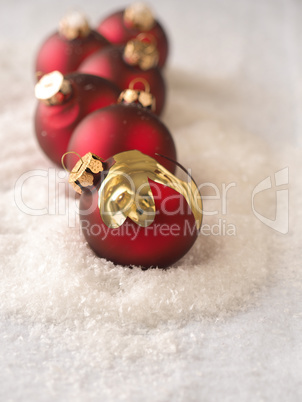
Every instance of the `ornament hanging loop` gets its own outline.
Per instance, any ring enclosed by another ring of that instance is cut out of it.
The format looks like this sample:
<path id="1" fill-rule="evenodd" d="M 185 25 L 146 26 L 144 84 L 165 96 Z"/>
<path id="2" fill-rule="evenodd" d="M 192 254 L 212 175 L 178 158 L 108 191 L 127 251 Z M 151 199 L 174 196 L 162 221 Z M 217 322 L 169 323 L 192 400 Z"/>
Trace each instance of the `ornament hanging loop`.
<path id="1" fill-rule="evenodd" d="M 157 42 L 155 38 L 152 34 L 148 34 L 148 33 L 143 32 L 138 35 L 137 35 L 136 39 L 142 42 L 146 41 L 147 42 L 148 42 L 156 47 L 157 47 Z"/>
<path id="2" fill-rule="evenodd" d="M 141 77 L 138 77 L 134 79 L 129 83 L 129 89 L 134 90 L 136 89 L 134 87 L 136 83 L 142 83 L 144 86 L 144 92 L 150 93 L 150 86 L 147 80 Z"/>
<path id="3" fill-rule="evenodd" d="M 156 109 L 156 101 L 154 96 L 150 92 L 150 86 L 147 80 L 141 77 L 137 77 L 130 82 L 126 90 L 122 91 L 118 99 L 117 103 L 136 104 L 146 109 L 150 110 L 154 112 Z M 145 89 L 135 89 L 135 84 L 139 83 L 143 85 Z"/>
<path id="4" fill-rule="evenodd" d="M 71 170 L 70 172 L 69 168 L 68 170 L 65 164 L 64 159 L 66 156 L 66 155 L 70 154 L 74 154 L 78 156 L 82 163 L 84 163 L 82 157 L 77 152 L 73 151 L 69 151 L 65 153 L 64 153 L 61 158 L 61 162 L 62 166 L 66 172 L 70 174 L 71 173 L 77 173 L 77 171 L 75 171 Z"/>

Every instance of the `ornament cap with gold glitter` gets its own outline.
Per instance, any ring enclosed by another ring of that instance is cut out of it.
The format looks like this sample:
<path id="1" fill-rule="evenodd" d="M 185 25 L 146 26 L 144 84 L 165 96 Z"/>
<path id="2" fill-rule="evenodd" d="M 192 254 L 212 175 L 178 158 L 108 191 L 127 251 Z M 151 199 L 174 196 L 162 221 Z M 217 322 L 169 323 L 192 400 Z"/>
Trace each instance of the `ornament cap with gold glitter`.
<path id="1" fill-rule="evenodd" d="M 125 9 L 124 14 L 124 21 L 126 25 L 128 25 L 132 28 L 138 29 L 142 31 L 148 31 L 153 28 L 156 22 L 152 12 L 147 5 L 141 2 L 135 2 Z"/>
<path id="2" fill-rule="evenodd" d="M 65 78 L 63 74 L 58 71 L 54 71 L 44 75 L 38 82 L 35 86 L 35 95 L 37 99 L 41 101 L 50 106 L 53 105 L 58 105 L 64 103 L 70 96 L 72 92 L 72 87 L 69 81 Z"/>
<path id="3" fill-rule="evenodd" d="M 124 59 L 127 63 L 131 65 L 135 65 L 139 66 L 143 70 L 148 70 L 158 65 L 159 55 L 154 36 L 142 33 L 135 38 L 128 41 L 124 49 Z"/>
<path id="4" fill-rule="evenodd" d="M 141 107 L 154 112 L 156 109 L 156 100 L 154 96 L 150 92 L 150 88 L 149 83 L 145 79 L 141 78 L 136 78 L 129 83 L 129 88 L 122 91 L 118 99 L 117 103 L 130 104 L 136 104 Z M 144 90 L 134 89 L 136 83 L 142 83 L 144 87 Z"/>
<path id="5" fill-rule="evenodd" d="M 96 176 L 103 171 L 103 164 L 101 158 L 96 155 L 90 152 L 81 157 L 78 155 L 80 159 L 76 164 L 70 173 L 68 181 L 70 185 L 74 188 L 74 190 L 80 194 L 82 193 L 82 189 L 94 186 L 99 180 L 99 177 Z M 64 159 L 67 154 L 72 152 L 66 152 L 62 157 L 62 163 L 63 167 L 67 170 L 64 164 Z"/>
<path id="6" fill-rule="evenodd" d="M 74 40 L 72 39 L 87 37 L 91 31 L 88 21 L 85 15 L 78 11 L 72 11 L 64 16 L 59 23 L 59 34 L 69 40 Z"/>

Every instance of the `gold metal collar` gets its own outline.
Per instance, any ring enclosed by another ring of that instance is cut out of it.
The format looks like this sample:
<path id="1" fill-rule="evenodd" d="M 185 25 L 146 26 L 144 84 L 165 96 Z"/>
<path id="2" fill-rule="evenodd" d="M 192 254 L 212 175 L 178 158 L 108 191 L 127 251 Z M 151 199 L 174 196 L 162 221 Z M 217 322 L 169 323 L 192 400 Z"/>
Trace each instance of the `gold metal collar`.
<path id="1" fill-rule="evenodd" d="M 36 98 L 49 106 L 62 104 L 69 96 L 72 92 L 72 87 L 70 82 L 65 78 L 63 74 L 58 71 L 54 71 L 44 75 L 38 82 L 35 86 L 35 94 Z"/>
<path id="2" fill-rule="evenodd" d="M 68 181 L 70 185 L 74 188 L 74 190 L 80 194 L 82 193 L 82 187 L 86 187 L 93 186 L 94 182 L 94 175 L 92 174 L 97 174 L 103 171 L 103 166 L 101 158 L 96 155 L 89 152 L 82 157 L 76 164 L 73 169 L 70 173 Z M 64 164 L 64 157 L 69 153 L 74 153 L 69 151 L 68 153 L 64 154 L 62 158 L 62 163 L 63 167 L 67 170 Z"/>
<path id="3" fill-rule="evenodd" d="M 59 25 L 59 33 L 68 40 L 72 40 L 81 37 L 87 37 L 91 31 L 91 29 L 87 20 L 86 16 L 82 13 L 78 11 L 72 11 L 66 15 L 60 20 Z"/>
<path id="4" fill-rule="evenodd" d="M 124 49 L 124 59 L 128 64 L 133 65 L 137 65 L 144 71 L 157 66 L 159 59 L 159 53 L 157 49 L 155 38 L 151 35 L 146 34 L 142 33 L 135 38 L 128 41 Z"/>
<path id="5" fill-rule="evenodd" d="M 124 22 L 132 27 L 137 29 L 141 31 L 148 31 L 153 28 L 155 24 L 155 20 L 152 11 L 148 8 L 146 4 L 140 2 L 136 2 L 131 5 L 125 9 L 124 14 Z"/>

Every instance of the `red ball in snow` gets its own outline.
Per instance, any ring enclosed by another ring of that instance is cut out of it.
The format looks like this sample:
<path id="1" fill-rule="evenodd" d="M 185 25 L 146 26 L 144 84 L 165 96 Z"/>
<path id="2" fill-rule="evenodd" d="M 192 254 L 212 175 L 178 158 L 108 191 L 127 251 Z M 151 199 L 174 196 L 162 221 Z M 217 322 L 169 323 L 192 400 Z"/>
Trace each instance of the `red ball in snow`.
<path id="1" fill-rule="evenodd" d="M 128 266 L 139 266 L 143 268 L 158 267 L 164 268 L 173 264 L 185 255 L 196 241 L 202 221 L 202 204 L 200 194 L 196 184 L 190 177 L 188 181 L 182 181 L 173 175 L 154 159 L 136 150 L 132 150 L 115 155 L 105 161 L 98 156 L 89 152 L 80 159 L 70 173 L 69 182 L 80 195 L 80 214 L 81 228 L 89 245 L 99 257 L 108 259 L 116 264 Z"/>
<path id="2" fill-rule="evenodd" d="M 83 192 L 80 199 L 80 222 L 82 231 L 89 245 L 98 256 L 124 266 L 139 266 L 143 268 L 158 267 L 163 268 L 171 266 L 186 254 L 197 240 L 198 234 L 193 213 L 186 205 L 186 201 L 183 196 L 174 190 L 161 184 L 150 181 L 150 187 L 154 196 L 157 214 L 153 223 L 147 227 L 139 226 L 129 218 L 119 228 L 108 228 L 102 220 L 98 206 L 99 198 L 98 192 Z"/>

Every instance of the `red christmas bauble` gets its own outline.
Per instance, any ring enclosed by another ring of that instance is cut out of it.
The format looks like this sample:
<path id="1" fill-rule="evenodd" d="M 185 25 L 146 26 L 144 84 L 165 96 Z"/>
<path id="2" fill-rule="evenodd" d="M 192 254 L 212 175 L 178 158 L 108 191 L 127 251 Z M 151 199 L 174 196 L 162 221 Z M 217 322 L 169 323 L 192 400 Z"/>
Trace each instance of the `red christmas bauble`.
<path id="1" fill-rule="evenodd" d="M 187 183 L 178 179 L 152 158 L 137 151 L 129 151 L 115 155 L 107 161 L 102 161 L 95 155 L 88 153 L 76 164 L 69 177 L 70 184 L 81 194 L 80 203 L 80 218 L 82 231 L 89 245 L 99 257 L 108 259 L 116 264 L 131 266 L 135 265 L 143 268 L 158 267 L 164 268 L 173 264 L 185 255 L 196 241 L 202 218 L 202 208 L 200 194 L 193 180 Z"/>
<path id="2" fill-rule="evenodd" d="M 101 108 L 115 103 L 119 95 L 119 91 L 114 84 L 100 77 L 90 75 L 75 73 L 64 76 L 58 72 L 54 72 L 44 76 L 36 85 L 36 95 L 39 100 L 35 114 L 35 132 L 40 146 L 47 156 L 57 165 L 61 166 L 61 157 L 67 150 L 69 141 L 74 130 L 81 120 L 90 113 Z"/>
<path id="3" fill-rule="evenodd" d="M 122 92 L 126 88 L 128 88 L 131 82 L 136 79 L 140 79 L 149 83 L 150 91 L 156 100 L 156 114 L 160 115 L 164 107 L 166 94 L 166 89 L 164 80 L 160 70 L 158 67 L 154 67 L 144 70 L 139 67 L 140 66 L 130 64 L 124 60 L 124 48 L 111 46 L 99 52 L 95 53 L 84 61 L 79 68 L 79 72 L 97 75 L 105 78 L 115 83 Z M 144 85 L 140 86 L 138 82 L 137 89 L 144 89 Z"/>
<path id="4" fill-rule="evenodd" d="M 59 31 L 54 33 L 44 41 L 37 54 L 35 68 L 36 73 L 40 76 L 55 70 L 59 71 L 64 74 L 70 73 L 76 71 L 81 63 L 88 57 L 95 52 L 103 49 L 110 44 L 101 34 L 94 30 L 90 29 L 86 20 L 80 13 L 73 13 L 66 16 L 61 22 Z"/>
<path id="5" fill-rule="evenodd" d="M 155 20 L 151 12 L 143 5 L 133 4 L 133 5 L 124 10 L 117 11 L 106 18 L 101 22 L 97 29 L 100 33 L 112 43 L 116 45 L 124 45 L 131 39 L 135 37 L 142 32 L 152 35 L 156 41 L 159 54 L 159 67 L 162 68 L 165 64 L 168 54 L 168 38 L 163 28 L 159 22 Z"/>
<path id="6" fill-rule="evenodd" d="M 166 156 L 173 160 L 176 160 L 176 151 L 173 139 L 167 127 L 151 112 L 140 107 L 135 104 L 123 105 L 125 104 L 116 104 L 96 111 L 85 118 L 76 128 L 72 136 L 68 146 L 68 151 L 73 151 L 81 155 L 91 152 L 100 156 L 105 160 L 118 153 L 134 149 L 138 150 L 152 157 L 157 158 L 156 153 Z M 158 160 L 169 170 L 173 172 L 175 169 L 175 164 L 160 157 Z M 69 154 L 67 158 L 67 165 L 70 170 L 75 164 L 77 159 L 76 155 Z"/>
<path id="7" fill-rule="evenodd" d="M 82 231 L 89 245 L 98 256 L 124 266 L 140 266 L 144 268 L 157 267 L 165 268 L 173 264 L 185 255 L 193 245 L 197 238 L 198 234 L 195 224 L 194 215 L 190 209 L 186 208 L 184 213 L 178 213 L 186 202 L 184 197 L 171 188 L 150 181 L 150 186 L 153 194 L 156 195 L 155 200 L 155 205 L 157 212 L 156 218 L 152 224 L 146 228 L 139 226 L 129 218 L 119 228 L 108 228 L 102 220 L 98 206 L 98 192 L 83 192 L 80 201 L 80 218 Z"/>

